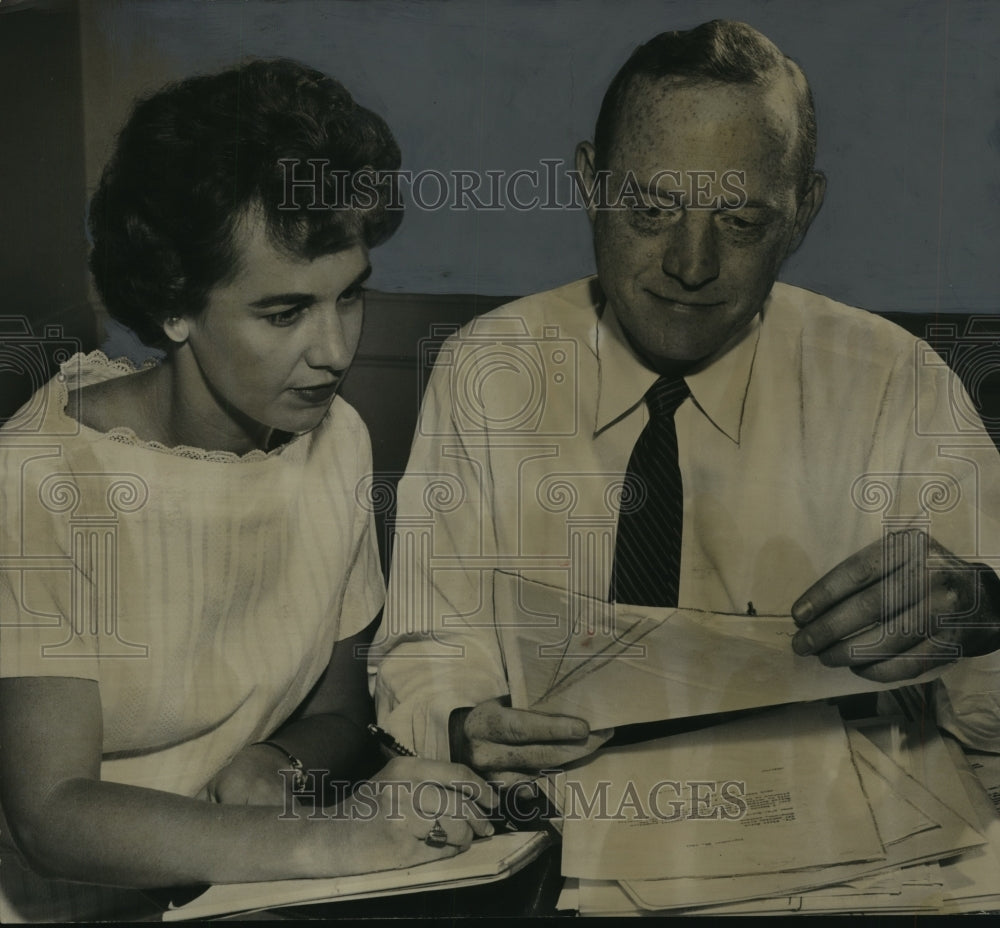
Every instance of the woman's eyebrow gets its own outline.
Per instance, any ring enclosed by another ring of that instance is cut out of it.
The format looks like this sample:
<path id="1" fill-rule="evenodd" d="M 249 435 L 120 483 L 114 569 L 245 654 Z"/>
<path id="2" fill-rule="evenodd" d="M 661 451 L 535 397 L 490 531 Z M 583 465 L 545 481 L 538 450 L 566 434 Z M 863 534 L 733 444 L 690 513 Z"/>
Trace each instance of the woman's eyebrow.
<path id="1" fill-rule="evenodd" d="M 249 304 L 252 308 L 268 308 L 281 305 L 290 305 L 302 303 L 310 303 L 315 302 L 316 296 L 310 293 L 300 293 L 293 292 L 289 293 L 271 295 L 264 297 Z"/>
<path id="2" fill-rule="evenodd" d="M 260 309 L 270 308 L 275 306 L 305 304 L 310 305 L 317 301 L 314 293 L 294 292 L 286 293 L 269 295 L 249 303 L 250 307 Z M 373 269 L 369 263 L 364 270 L 357 275 L 345 289 L 360 285 L 371 276 Z"/>

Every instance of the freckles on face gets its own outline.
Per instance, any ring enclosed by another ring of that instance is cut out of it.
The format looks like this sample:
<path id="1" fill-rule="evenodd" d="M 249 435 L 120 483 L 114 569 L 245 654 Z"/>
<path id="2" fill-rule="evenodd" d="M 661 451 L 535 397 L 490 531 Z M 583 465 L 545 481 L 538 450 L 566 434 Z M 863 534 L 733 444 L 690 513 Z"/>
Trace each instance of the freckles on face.
<path id="1" fill-rule="evenodd" d="M 794 138 L 795 108 L 777 92 L 739 85 L 640 82 L 628 95 L 609 162 L 612 197 L 625 178 L 632 177 L 645 193 L 644 201 L 597 212 L 594 220 L 595 248 L 599 278 L 609 303 L 634 347 L 654 367 L 665 362 L 698 361 L 711 355 L 747 324 L 762 307 L 789 247 L 796 210 L 796 181 L 789 154 Z M 720 183 L 733 190 L 738 178 L 740 196 L 720 197 Z"/>

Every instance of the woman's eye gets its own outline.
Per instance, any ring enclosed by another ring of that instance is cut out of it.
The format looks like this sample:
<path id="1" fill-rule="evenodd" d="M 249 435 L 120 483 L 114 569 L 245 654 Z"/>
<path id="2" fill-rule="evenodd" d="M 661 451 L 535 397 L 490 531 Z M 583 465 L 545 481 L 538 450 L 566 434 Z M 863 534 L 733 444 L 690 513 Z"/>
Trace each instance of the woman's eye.
<path id="1" fill-rule="evenodd" d="M 271 325 L 279 327 L 286 327 L 294 324 L 301 315 L 305 308 L 303 305 L 297 305 L 286 310 L 276 313 L 268 315 L 266 318 Z"/>

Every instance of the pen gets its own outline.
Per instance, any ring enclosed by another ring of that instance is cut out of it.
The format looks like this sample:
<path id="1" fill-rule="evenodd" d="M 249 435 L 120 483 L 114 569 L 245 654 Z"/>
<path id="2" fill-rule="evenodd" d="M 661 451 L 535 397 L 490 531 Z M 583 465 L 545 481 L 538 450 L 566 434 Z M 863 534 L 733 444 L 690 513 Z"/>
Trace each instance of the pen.
<path id="1" fill-rule="evenodd" d="M 398 741 L 388 732 L 372 722 L 367 727 L 368 732 L 383 746 L 392 753 L 397 756 L 414 757 L 418 756 L 414 752 Z"/>
<path id="2" fill-rule="evenodd" d="M 367 727 L 368 732 L 384 747 L 394 755 L 406 757 L 417 757 L 416 753 L 402 744 L 387 731 L 374 723 L 370 723 Z M 508 831 L 518 831 L 517 826 L 510 819 L 499 812 L 495 812 L 489 819 L 493 823 L 502 825 Z"/>

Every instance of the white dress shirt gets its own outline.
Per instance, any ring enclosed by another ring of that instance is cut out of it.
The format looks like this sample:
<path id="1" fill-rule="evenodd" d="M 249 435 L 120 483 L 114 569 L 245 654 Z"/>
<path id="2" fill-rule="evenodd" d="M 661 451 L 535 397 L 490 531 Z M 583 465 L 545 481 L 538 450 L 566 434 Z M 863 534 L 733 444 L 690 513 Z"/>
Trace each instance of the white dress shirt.
<path id="1" fill-rule="evenodd" d="M 602 599 L 607 597 L 622 479 L 633 447 L 648 417 L 643 395 L 657 377 L 633 352 L 591 278 L 509 304 L 476 319 L 443 346 L 428 386 L 406 474 L 398 488 L 397 534 L 385 616 L 371 663 L 379 719 L 396 737 L 427 756 L 448 757 L 447 720 L 452 709 L 508 693 L 492 608 L 492 569 L 499 567 Z M 692 394 L 675 415 L 685 499 L 679 606 L 723 612 L 784 614 L 809 586 L 855 551 L 900 527 L 921 527 L 959 558 L 1000 567 L 1000 459 L 954 375 L 927 346 L 887 320 L 779 282 L 759 315 L 686 380 Z M 944 673 L 937 697 L 938 721 L 976 747 L 995 750 L 1000 741 L 999 654 L 964 659 Z"/>

